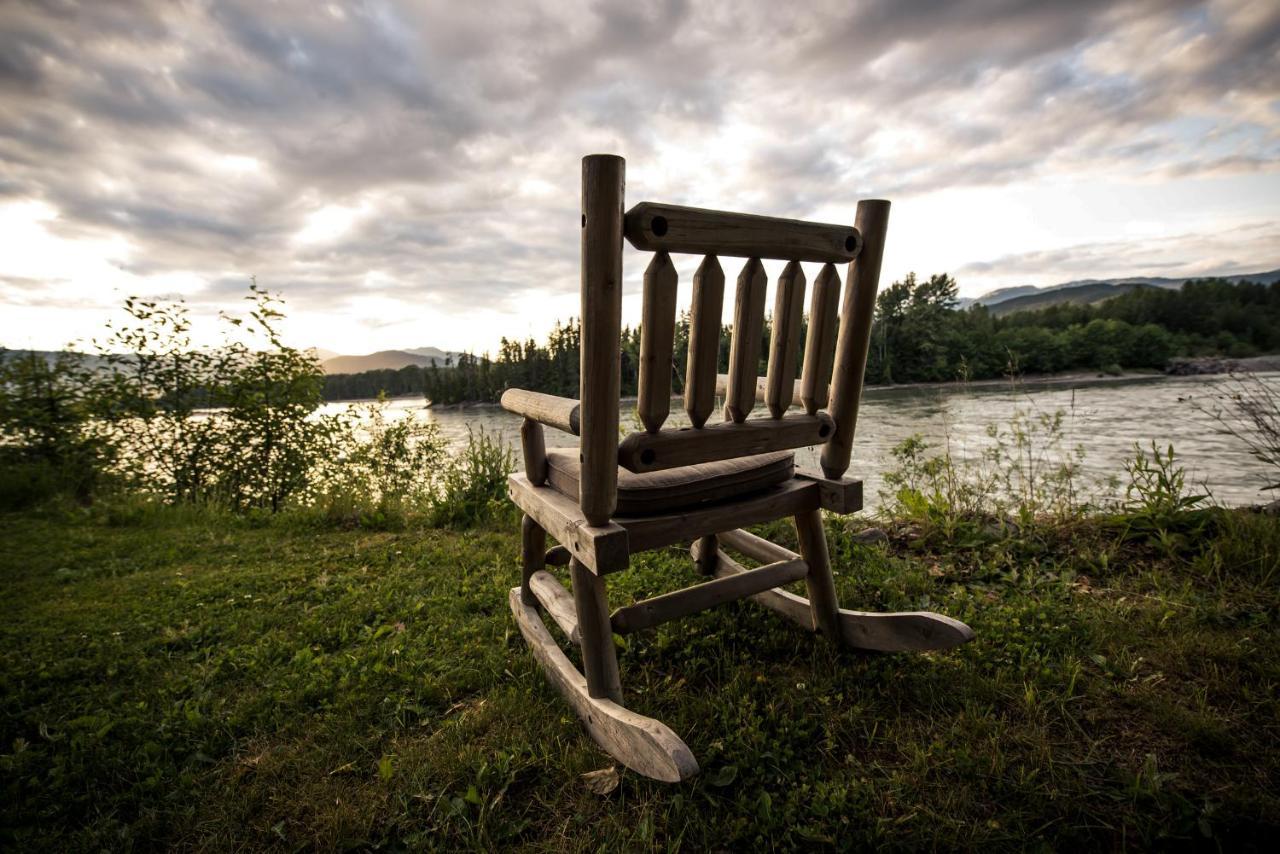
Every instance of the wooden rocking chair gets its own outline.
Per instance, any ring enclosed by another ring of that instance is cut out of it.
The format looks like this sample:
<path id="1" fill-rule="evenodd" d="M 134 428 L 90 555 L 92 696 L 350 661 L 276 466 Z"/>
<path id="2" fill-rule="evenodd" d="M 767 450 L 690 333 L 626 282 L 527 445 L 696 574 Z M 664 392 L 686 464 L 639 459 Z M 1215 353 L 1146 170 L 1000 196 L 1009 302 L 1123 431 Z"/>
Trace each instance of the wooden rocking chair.
<path id="1" fill-rule="evenodd" d="M 582 184 L 580 401 L 512 388 L 503 394 L 502 406 L 522 416 L 524 473 L 509 477 L 510 498 L 523 510 L 523 582 L 509 594 L 511 609 L 533 654 L 599 745 L 622 764 L 645 776 L 674 783 L 697 773 L 698 765 L 686 744 L 664 724 L 624 708 L 612 633 L 627 634 L 747 596 L 801 627 L 853 648 L 888 652 L 947 649 L 973 638 L 969 626 L 933 612 L 865 613 L 838 608 L 820 511 L 849 514 L 862 508 L 861 482 L 843 476 L 849 466 L 889 212 L 887 200 L 859 201 L 854 228 L 642 202 L 624 213 L 624 159 L 596 154 L 583 159 Z M 654 256 L 644 275 L 638 410 L 645 429 L 619 441 L 622 238 Z M 631 554 L 690 541 L 696 566 L 712 580 L 617 609 L 607 610 L 605 577 L 628 567 Z M 694 277 L 684 404 L 693 428 L 662 430 L 670 409 L 677 278 L 669 252 L 705 255 Z M 747 257 L 737 283 L 729 375 L 716 375 L 725 276 L 716 256 Z M 777 288 L 766 379 L 757 378 L 767 279 L 760 258 L 787 260 Z M 742 530 L 744 526 L 793 516 L 800 545 L 799 555 Z M 813 290 L 802 377 L 796 394 L 797 356 L 806 283 L 800 261 L 824 263 Z M 541 621 L 539 606 L 580 647 L 585 674 L 577 670 Z M 543 424 L 581 437 L 578 449 L 546 450 Z M 821 444 L 821 473 L 795 467 L 791 450 Z M 766 565 L 747 570 L 720 548 L 722 544 Z M 726 398 L 724 423 L 706 424 L 721 390 Z M 546 569 L 568 563 L 572 593 Z M 776 588 L 802 579 L 807 583 L 808 600 Z M 836 263 L 851 263 L 842 305 Z M 747 419 L 759 398 L 767 405 L 768 417 Z M 547 533 L 562 544 L 546 551 Z M 803 413 L 786 414 L 794 402 Z"/>

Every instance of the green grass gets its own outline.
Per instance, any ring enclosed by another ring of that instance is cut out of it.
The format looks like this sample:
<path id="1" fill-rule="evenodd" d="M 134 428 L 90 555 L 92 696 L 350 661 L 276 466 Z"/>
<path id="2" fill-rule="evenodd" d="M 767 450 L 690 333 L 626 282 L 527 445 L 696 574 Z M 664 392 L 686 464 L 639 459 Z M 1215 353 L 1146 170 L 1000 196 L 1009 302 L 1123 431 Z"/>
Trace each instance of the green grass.
<path id="1" fill-rule="evenodd" d="M 1280 829 L 1280 573 L 1280 522 L 1246 513 L 1216 513 L 1197 535 L 1125 542 L 1125 526 L 1103 519 L 1009 539 L 996 533 L 948 542 L 903 526 L 887 546 L 859 547 L 831 520 L 842 603 L 864 609 L 932 608 L 971 623 L 978 639 L 960 650 L 938 655 L 870 656 L 837 650 L 749 603 L 738 603 L 631 638 L 619 654 L 627 703 L 683 735 L 704 769 L 690 784 L 662 786 L 629 773 L 610 796 L 592 795 L 579 775 L 608 765 L 537 670 L 507 610 L 506 591 L 518 578 L 515 524 L 474 531 L 333 529 L 180 510 L 121 513 L 99 510 L 0 516 L 0 754 L 5 803 L 0 845 L 13 849 L 442 848 L 581 850 L 858 847 L 987 848 L 1263 847 Z M 642 557 L 610 587 L 617 604 L 697 580 L 687 555 L 671 550 Z"/>

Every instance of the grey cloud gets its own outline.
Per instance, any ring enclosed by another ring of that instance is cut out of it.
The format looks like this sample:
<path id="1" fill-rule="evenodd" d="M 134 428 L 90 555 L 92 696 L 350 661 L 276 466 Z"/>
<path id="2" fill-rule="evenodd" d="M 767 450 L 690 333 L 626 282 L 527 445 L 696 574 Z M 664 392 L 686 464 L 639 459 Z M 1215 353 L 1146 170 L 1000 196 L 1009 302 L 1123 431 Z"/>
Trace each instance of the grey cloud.
<path id="1" fill-rule="evenodd" d="M 519 4 L 499 11 L 486 4 L 342 3 L 340 17 L 314 2 L 99 2 L 8 5 L 0 22 L 0 198 L 41 200 L 60 212 L 55 228 L 66 235 L 125 236 L 136 249 L 128 268 L 139 275 L 194 270 L 208 282 L 196 299 L 211 305 L 237 292 L 250 272 L 303 308 L 334 308 L 375 271 L 383 293 L 408 295 L 427 288 L 442 305 L 504 304 L 534 283 L 568 293 L 576 280 L 576 159 L 591 150 L 616 149 L 653 177 L 661 154 L 674 145 L 707 164 L 730 129 L 744 133 L 721 203 L 797 216 L 864 194 L 909 195 L 957 185 L 991 185 L 1089 167 L 1122 168 L 1139 175 L 1194 175 L 1275 168 L 1280 127 L 1275 74 L 1280 11 L 1166 2 L 834 2 L 805 14 L 777 3 Z M 332 241 L 305 247 L 292 240 L 308 216 L 328 204 L 369 210 Z M 1217 134 L 1234 134 L 1234 149 L 1205 156 L 1199 142 L 1168 131 L 1170 122 L 1203 115 Z M 675 179 L 652 177 L 645 191 L 680 202 L 700 192 L 677 169 Z M 1085 54 L 1119 38 L 1120 69 L 1100 75 Z M 1225 92 L 1253 106 L 1245 119 L 1221 108 Z M 1182 53 L 1141 50 L 1161 38 L 1189 48 Z M 258 172 L 217 162 L 222 155 L 258 161 Z"/>

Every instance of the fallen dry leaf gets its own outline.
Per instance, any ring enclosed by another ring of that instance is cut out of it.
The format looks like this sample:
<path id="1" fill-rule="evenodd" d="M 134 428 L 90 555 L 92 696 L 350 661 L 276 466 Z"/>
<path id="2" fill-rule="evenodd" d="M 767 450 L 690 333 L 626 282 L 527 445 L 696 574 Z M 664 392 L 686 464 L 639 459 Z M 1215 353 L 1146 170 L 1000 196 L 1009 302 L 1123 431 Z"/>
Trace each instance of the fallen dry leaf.
<path id="1" fill-rule="evenodd" d="M 607 795 L 618 787 L 620 779 L 615 765 L 606 768 L 582 774 L 582 779 L 589 790 L 595 794 L 602 796 Z"/>

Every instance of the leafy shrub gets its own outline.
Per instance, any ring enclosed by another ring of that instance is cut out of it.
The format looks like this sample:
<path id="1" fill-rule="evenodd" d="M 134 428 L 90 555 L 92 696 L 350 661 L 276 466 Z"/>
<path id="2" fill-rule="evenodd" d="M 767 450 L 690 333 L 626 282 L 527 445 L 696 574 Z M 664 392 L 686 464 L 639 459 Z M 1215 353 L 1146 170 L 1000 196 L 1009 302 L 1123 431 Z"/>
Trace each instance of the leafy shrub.
<path id="1" fill-rule="evenodd" d="M 11 510 L 29 506 L 58 494 L 70 494 L 83 503 L 91 498 L 116 452 L 113 444 L 94 419 L 97 403 L 91 389 L 90 373 L 79 356 L 62 352 L 50 361 L 35 353 L 17 354 L 0 351 L 0 509 Z"/>
<path id="2" fill-rule="evenodd" d="M 440 490 L 436 500 L 433 518 L 437 524 L 455 527 L 471 526 L 511 511 L 506 495 L 506 478 L 515 469 L 515 455 L 499 435 L 487 434 L 484 430 L 472 431 L 469 427 L 467 446 L 458 454 L 448 459 L 443 469 Z"/>

